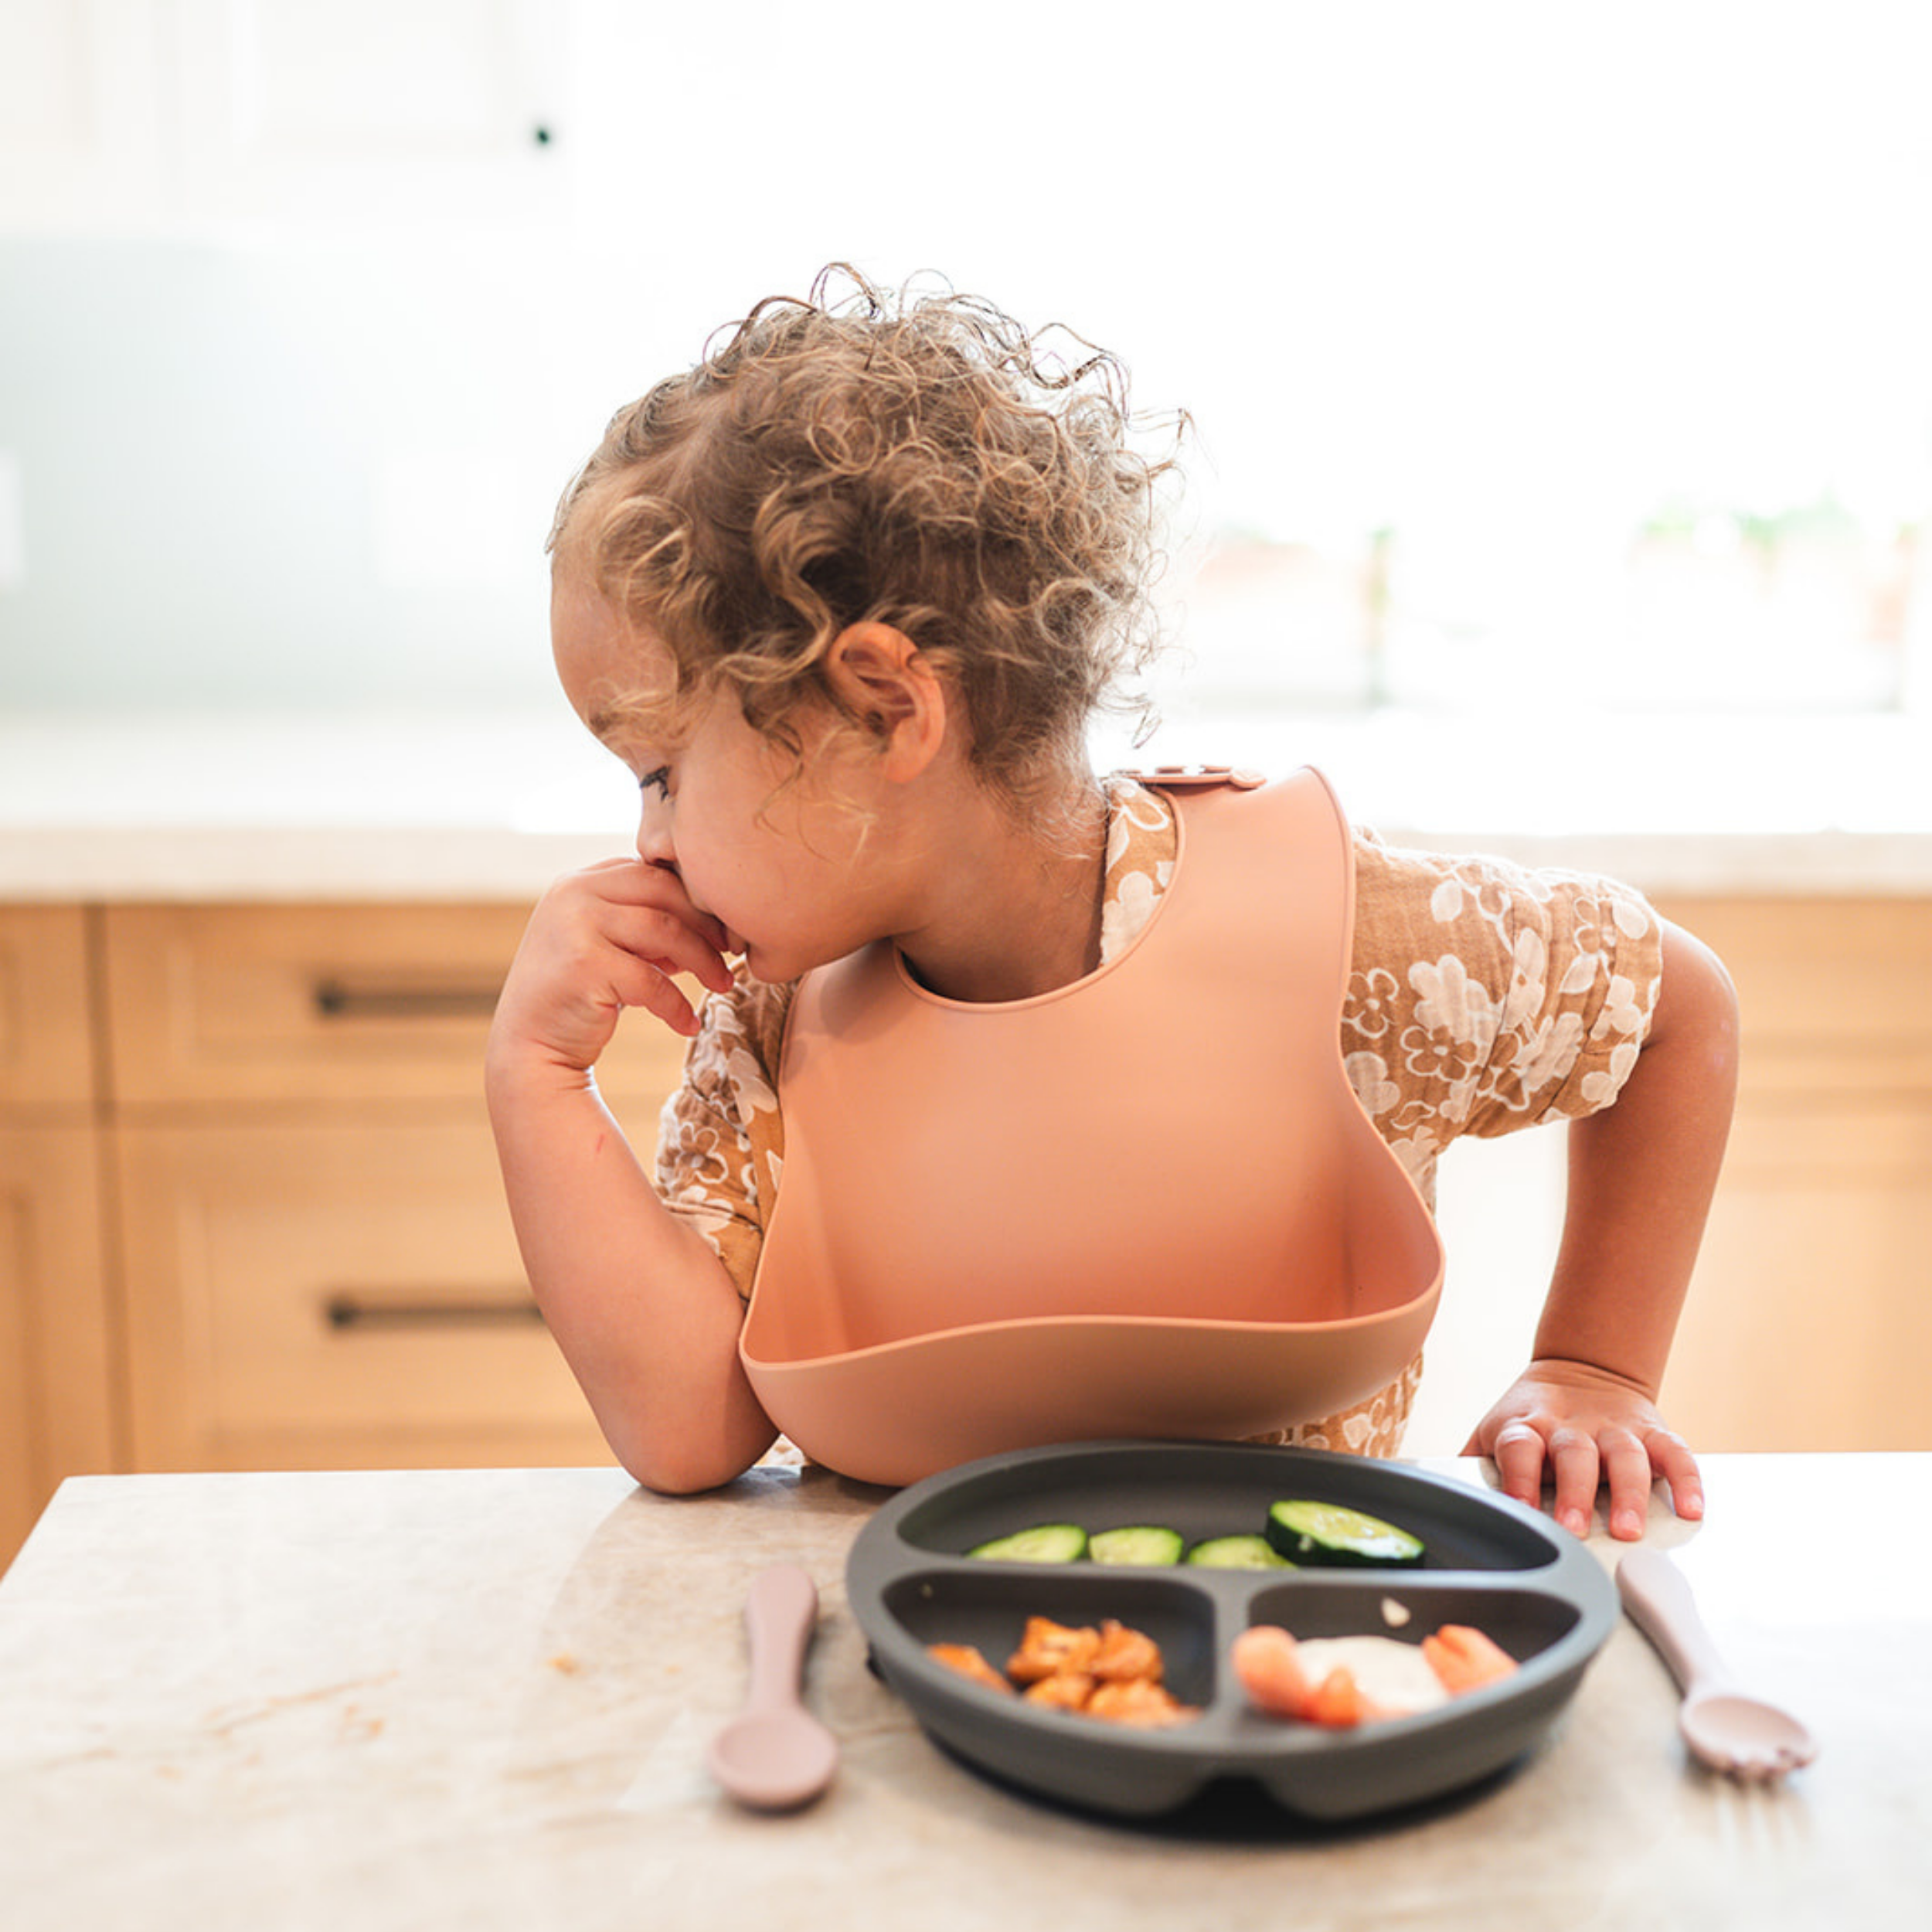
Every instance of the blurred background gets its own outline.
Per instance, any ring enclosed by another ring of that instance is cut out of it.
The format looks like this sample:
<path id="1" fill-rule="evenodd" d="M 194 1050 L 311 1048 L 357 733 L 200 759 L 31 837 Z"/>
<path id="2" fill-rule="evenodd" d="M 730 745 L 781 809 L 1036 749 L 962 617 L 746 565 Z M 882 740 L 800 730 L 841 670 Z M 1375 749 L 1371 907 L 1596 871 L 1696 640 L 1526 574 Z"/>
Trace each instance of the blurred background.
<path id="1" fill-rule="evenodd" d="M 489 713 L 552 706 L 542 543 L 555 497 L 609 415 L 765 293 L 801 291 L 834 258 L 889 282 L 929 270 L 1037 322 L 1060 320 L 1121 355 L 1150 413 L 1185 407 L 1196 427 L 1165 589 L 1180 641 L 1168 708 L 1175 718 L 1349 713 L 1895 716 L 1930 704 L 1926 549 L 1932 494 L 1931 17 L 1915 4 L 1369 4 L 1090 7 L 994 0 L 962 12 L 857 0 L 712 9 L 641 0 L 0 0 L 0 706 L 13 715 L 272 710 Z"/>

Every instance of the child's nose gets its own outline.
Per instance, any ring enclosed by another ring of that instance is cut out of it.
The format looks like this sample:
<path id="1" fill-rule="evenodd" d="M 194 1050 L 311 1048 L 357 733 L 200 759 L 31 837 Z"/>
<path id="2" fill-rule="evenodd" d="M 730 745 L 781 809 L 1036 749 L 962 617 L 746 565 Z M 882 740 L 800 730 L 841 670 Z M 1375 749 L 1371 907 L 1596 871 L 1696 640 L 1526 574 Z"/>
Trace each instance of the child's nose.
<path id="1" fill-rule="evenodd" d="M 669 815 L 655 800 L 646 803 L 641 809 L 635 846 L 641 858 L 649 863 L 665 866 L 675 870 L 675 851 Z"/>

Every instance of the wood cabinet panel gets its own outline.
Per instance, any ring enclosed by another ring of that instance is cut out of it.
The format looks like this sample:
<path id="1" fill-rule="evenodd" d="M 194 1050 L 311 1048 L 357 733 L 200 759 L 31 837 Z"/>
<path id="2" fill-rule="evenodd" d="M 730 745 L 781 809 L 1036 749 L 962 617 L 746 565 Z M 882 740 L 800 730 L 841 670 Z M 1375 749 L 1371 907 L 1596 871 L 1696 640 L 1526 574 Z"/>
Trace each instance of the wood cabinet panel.
<path id="1" fill-rule="evenodd" d="M 143 1469 L 607 1461 L 609 1454 L 527 1291 L 484 1125 L 431 1118 L 355 1124 L 124 1128 L 117 1137 L 127 1258 L 134 1458 Z"/>
<path id="2" fill-rule="evenodd" d="M 114 1091 L 117 1105 L 134 1109 L 179 1105 L 438 1100 L 480 1107 L 483 1051 L 495 998 L 527 920 L 527 908 L 501 904 L 114 906 L 106 912 L 107 978 Z M 611 1097 L 656 1103 L 678 1078 L 684 1043 L 645 1015 L 621 1029 L 599 1081 Z"/>
<path id="3" fill-rule="evenodd" d="M 1738 991 L 1743 1029 L 1745 1088 L 1748 1093 L 1932 1091 L 1932 901 L 1875 897 L 1811 901 L 1759 898 L 1659 900 L 1658 909 L 1709 944 L 1726 963 Z"/>
<path id="4" fill-rule="evenodd" d="M 1713 1451 L 1932 1449 L 1932 1409 L 1921 1389 L 1932 1355 L 1932 1298 L 1927 1292 L 1932 1228 L 1932 902 L 1893 898 L 1804 901 L 1764 897 L 1660 902 L 1660 909 L 1705 940 L 1726 960 L 1738 989 L 1743 1024 L 1739 1113 L 1663 1393 L 1666 1414 L 1696 1445 Z"/>
<path id="5" fill-rule="evenodd" d="M 106 1260 L 107 1230 L 100 1183 L 87 913 L 78 906 L 0 906 L 0 1565 L 7 1562 L 64 1476 L 115 1468 L 117 1390 Z"/>
<path id="6" fill-rule="evenodd" d="M 1663 1393 L 1665 1413 L 1696 1447 L 1711 1451 L 1923 1450 L 1932 1447 L 1932 1406 L 1925 1389 L 1932 1358 L 1932 1302 L 1927 1260 L 1932 1247 L 1932 1102 L 1923 1097 L 1842 1098 L 1813 1097 L 1747 1100 L 1739 1115 L 1697 1274 L 1680 1326 Z"/>
<path id="7" fill-rule="evenodd" d="M 118 1389 L 105 1267 L 96 1135 L 92 1128 L 59 1124 L 9 1124 L 0 1117 L 0 1566 L 5 1566 L 60 1481 L 70 1474 L 107 1472 L 118 1466 L 115 1421 Z"/>
<path id="8" fill-rule="evenodd" d="M 0 1109 L 18 1107 L 87 1108 L 95 1098 L 90 1002 L 90 975 L 83 912 L 76 906 L 0 906 Z"/>

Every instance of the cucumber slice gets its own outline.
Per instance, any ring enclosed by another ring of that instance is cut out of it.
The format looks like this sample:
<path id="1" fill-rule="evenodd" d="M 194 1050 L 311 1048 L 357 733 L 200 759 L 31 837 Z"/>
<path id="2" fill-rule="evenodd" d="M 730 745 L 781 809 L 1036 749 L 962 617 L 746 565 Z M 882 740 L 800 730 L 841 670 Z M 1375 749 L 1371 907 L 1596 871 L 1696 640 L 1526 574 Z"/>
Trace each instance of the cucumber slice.
<path id="1" fill-rule="evenodd" d="M 1274 1549 L 1264 1535 L 1254 1534 L 1232 1534 L 1206 1539 L 1196 1545 L 1188 1553 L 1185 1561 L 1189 1566 L 1244 1570 L 1291 1569 L 1296 1566 Z"/>
<path id="2" fill-rule="evenodd" d="M 1171 1566 L 1180 1563 L 1185 1541 L 1175 1530 L 1161 1526 L 1143 1525 L 1124 1526 L 1095 1533 L 1089 1540 L 1087 1554 L 1093 1562 L 1101 1564 L 1155 1566 Z"/>
<path id="3" fill-rule="evenodd" d="M 1271 1547 L 1292 1561 L 1311 1565 L 1411 1566 L 1421 1563 L 1425 1549 L 1421 1541 L 1410 1533 L 1361 1512 L 1332 1503 L 1291 1499 L 1276 1502 L 1270 1506 L 1265 1534 Z"/>
<path id="4" fill-rule="evenodd" d="M 1086 1530 L 1080 1526 L 1067 1523 L 1053 1523 L 1033 1526 L 980 1544 L 967 1553 L 968 1557 L 992 1561 L 1045 1563 L 1068 1563 L 1080 1561 L 1087 1553 L 1089 1542 Z"/>

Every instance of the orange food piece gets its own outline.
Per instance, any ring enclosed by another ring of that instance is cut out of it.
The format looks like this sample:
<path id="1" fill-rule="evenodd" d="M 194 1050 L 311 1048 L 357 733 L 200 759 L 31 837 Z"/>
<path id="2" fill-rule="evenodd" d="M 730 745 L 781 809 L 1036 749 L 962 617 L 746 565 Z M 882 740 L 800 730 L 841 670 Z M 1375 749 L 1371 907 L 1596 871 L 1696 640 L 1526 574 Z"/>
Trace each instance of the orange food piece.
<path id="1" fill-rule="evenodd" d="M 1078 1713 L 1086 1710 L 1096 1689 L 1096 1679 L 1083 1672 L 1068 1671 L 1041 1678 L 1031 1684 L 1023 1694 L 1026 1702 L 1043 1706 Z"/>
<path id="2" fill-rule="evenodd" d="M 971 1679 L 1011 1696 L 1019 1684 L 1028 1703 L 1129 1725 L 1153 1726 L 1177 1723 L 1199 1716 L 1198 1709 L 1179 1703 L 1163 1685 L 1164 1662 L 1158 1645 L 1144 1633 L 1109 1618 L 1098 1628 L 1064 1626 L 1043 1617 L 1029 1617 L 1003 1676 L 975 1646 L 961 1644 L 931 1643 L 927 1651 L 936 1660 Z"/>
<path id="3" fill-rule="evenodd" d="M 1247 1695 L 1258 1708 L 1276 1715 L 1305 1719 L 1311 1713 L 1315 1689 L 1300 1660 L 1298 1644 L 1290 1632 L 1277 1625 L 1254 1625 L 1239 1634 L 1231 1647 L 1231 1662 Z"/>
<path id="4" fill-rule="evenodd" d="M 1363 1695 L 1352 1670 L 1338 1665 L 1329 1671 L 1315 1689 L 1307 1714 L 1311 1721 L 1333 1728 L 1349 1728 L 1359 1725 L 1376 1713 Z"/>
<path id="5" fill-rule="evenodd" d="M 1446 1624 L 1422 1641 L 1423 1653 L 1434 1672 L 1451 1696 L 1461 1695 L 1510 1675 L 1519 1668 L 1518 1662 L 1480 1630 L 1466 1625 Z"/>
<path id="6" fill-rule="evenodd" d="M 1101 1632 L 1092 1628 L 1063 1626 L 1044 1617 L 1030 1617 L 1024 1628 L 1021 1645 L 1006 1662 L 1007 1675 L 1022 1683 L 1031 1683 L 1059 1675 L 1087 1671 L 1102 1642 Z"/>
<path id="7" fill-rule="evenodd" d="M 1196 1708 L 1180 1703 L 1162 1685 L 1146 1677 L 1098 1683 L 1083 1708 L 1086 1715 L 1099 1719 L 1141 1727 L 1159 1727 L 1187 1722 L 1199 1715 Z"/>
<path id="8" fill-rule="evenodd" d="M 1158 1685 L 1163 1675 L 1164 1662 L 1158 1645 L 1144 1633 L 1110 1618 L 1102 1624 L 1098 1645 L 1087 1667 L 1094 1676 L 1107 1682 L 1124 1682 L 1142 1679 Z"/>
<path id="9" fill-rule="evenodd" d="M 1012 1685 L 991 1664 L 977 1648 L 970 1645 L 937 1643 L 927 1646 L 928 1653 L 934 1660 L 977 1682 L 1009 1696 L 1014 1694 Z"/>

